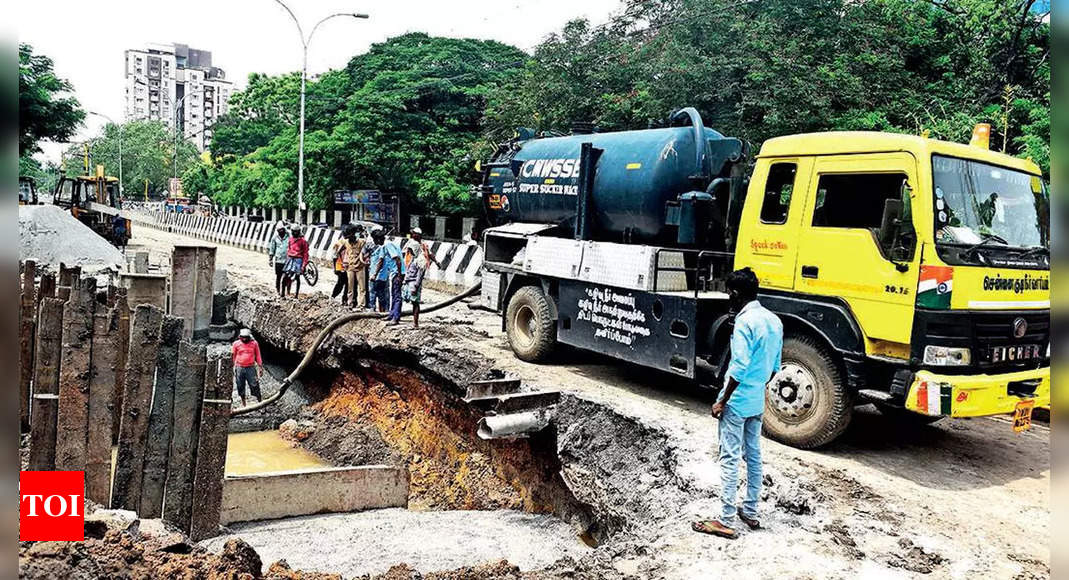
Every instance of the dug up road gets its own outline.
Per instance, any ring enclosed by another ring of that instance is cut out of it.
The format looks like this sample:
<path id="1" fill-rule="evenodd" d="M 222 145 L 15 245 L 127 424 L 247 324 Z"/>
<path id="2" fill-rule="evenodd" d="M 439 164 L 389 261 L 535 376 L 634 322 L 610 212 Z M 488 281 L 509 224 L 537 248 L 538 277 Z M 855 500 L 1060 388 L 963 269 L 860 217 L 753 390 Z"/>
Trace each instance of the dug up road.
<path id="1" fill-rule="evenodd" d="M 654 470 L 657 481 L 635 481 L 636 502 L 673 507 L 664 513 L 654 513 L 612 542 L 619 545 L 607 563 L 619 576 L 697 578 L 742 574 L 747 577 L 829 577 L 1044 578 L 1050 576 L 1050 429 L 1039 422 L 1028 432 L 1015 435 L 1007 418 L 947 419 L 930 426 L 907 426 L 888 419 L 869 407 L 859 407 L 849 430 L 839 441 L 824 449 L 804 452 L 764 439 L 765 484 L 761 505 L 763 530 L 744 533 L 732 542 L 690 531 L 691 520 L 719 513 L 716 421 L 709 413 L 712 396 L 669 377 L 585 352 L 560 352 L 552 364 L 527 364 L 512 356 L 497 315 L 460 305 L 425 317 L 421 328 L 376 326 L 375 333 L 403 333 L 409 340 L 448 341 L 457 349 L 480 353 L 501 370 L 519 375 L 527 386 L 563 390 L 634 420 L 639 429 L 656 432 L 670 450 L 670 470 Z M 269 293 L 275 279 L 264 255 L 219 245 L 216 264 L 242 292 Z M 165 259 L 174 243 L 200 243 L 184 236 L 138 227 L 128 251 L 149 249 L 154 263 Z M 300 298 L 322 309 L 321 293 L 333 287 L 333 272 L 321 267 L 321 279 L 310 296 Z M 672 503 L 656 497 L 663 486 L 683 500 Z M 425 290 L 424 302 L 435 303 L 446 295 Z"/>

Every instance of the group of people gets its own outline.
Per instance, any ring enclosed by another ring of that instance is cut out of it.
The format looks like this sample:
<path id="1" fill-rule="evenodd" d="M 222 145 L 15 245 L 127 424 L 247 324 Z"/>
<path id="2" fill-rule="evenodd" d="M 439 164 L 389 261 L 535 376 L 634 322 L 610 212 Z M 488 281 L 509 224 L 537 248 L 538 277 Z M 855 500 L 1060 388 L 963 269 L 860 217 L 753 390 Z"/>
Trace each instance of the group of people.
<path id="1" fill-rule="evenodd" d="M 427 244 L 422 239 L 421 228 L 414 228 L 403 245 L 387 239 L 383 230 L 377 229 L 369 233 L 363 225 L 350 225 L 343 227 L 341 237 L 332 245 L 331 254 L 336 280 L 331 297 L 357 311 L 371 309 L 387 314 L 387 323 L 395 325 L 400 323 L 402 301 L 411 304 L 413 325 L 418 327 L 422 285 L 427 271 L 431 265 L 440 265 Z M 276 292 L 283 297 L 288 295 L 295 280 L 296 286 L 293 295 L 298 297 L 300 289 L 300 278 L 309 261 L 309 247 L 299 224 L 288 228 L 280 221 L 269 244 L 268 255 L 276 276 Z"/>

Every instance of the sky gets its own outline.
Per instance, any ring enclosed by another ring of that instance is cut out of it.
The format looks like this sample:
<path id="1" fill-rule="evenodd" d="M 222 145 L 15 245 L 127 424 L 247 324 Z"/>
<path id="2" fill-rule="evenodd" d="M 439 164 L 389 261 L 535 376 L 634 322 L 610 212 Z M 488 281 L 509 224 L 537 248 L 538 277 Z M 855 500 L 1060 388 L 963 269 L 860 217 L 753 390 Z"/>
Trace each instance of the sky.
<path id="1" fill-rule="evenodd" d="M 32 45 L 35 52 L 52 57 L 57 75 L 70 81 L 83 108 L 121 121 L 123 110 L 123 54 L 127 48 L 143 48 L 152 43 L 180 43 L 212 52 L 213 65 L 225 69 L 228 78 L 240 89 L 251 72 L 274 74 L 300 70 L 302 54 L 297 28 L 287 13 L 275 0 L 181 0 L 163 3 L 128 0 L 61 1 L 34 0 L 15 3 L 12 24 L 19 42 Z M 508 43 L 528 51 L 571 19 L 584 17 L 599 25 L 623 7 L 620 0 L 286 0 L 307 33 L 320 18 L 338 12 L 368 13 L 369 20 L 335 18 L 319 27 L 309 46 L 309 75 L 344 66 L 352 56 L 368 51 L 370 45 L 407 32 L 423 32 L 438 36 L 490 39 Z M 74 143 L 98 133 L 107 120 L 91 114 Z M 42 158 L 57 160 L 64 145 L 45 143 Z"/>

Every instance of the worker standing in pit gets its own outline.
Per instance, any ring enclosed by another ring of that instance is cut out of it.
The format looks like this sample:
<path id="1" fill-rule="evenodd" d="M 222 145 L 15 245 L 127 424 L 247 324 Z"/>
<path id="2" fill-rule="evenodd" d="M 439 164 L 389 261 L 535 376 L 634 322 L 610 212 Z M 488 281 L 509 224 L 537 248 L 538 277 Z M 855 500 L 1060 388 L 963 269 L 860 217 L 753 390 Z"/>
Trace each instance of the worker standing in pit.
<path id="1" fill-rule="evenodd" d="M 243 407 L 246 406 L 246 385 L 248 386 L 250 393 L 258 401 L 262 401 L 262 397 L 259 383 L 263 368 L 262 358 L 258 344 L 253 338 L 250 329 L 244 328 L 239 331 L 239 338 L 232 345 L 232 353 L 235 385 Z"/>
<path id="2" fill-rule="evenodd" d="M 272 236 L 269 244 L 268 253 L 269 266 L 274 268 L 276 281 L 275 285 L 276 292 L 279 296 L 283 296 L 283 287 L 284 269 L 289 242 L 289 235 L 285 224 L 281 221 L 276 223 L 276 235 Z"/>
<path id="3" fill-rule="evenodd" d="M 765 308 L 757 301 L 758 279 L 749 267 L 731 273 L 726 280 L 732 311 L 737 312 L 730 342 L 731 358 L 726 375 L 727 383 L 712 408 L 712 416 L 719 418 L 719 458 L 722 482 L 722 513 L 720 519 L 694 522 L 691 527 L 696 531 L 733 539 L 738 535 L 733 526 L 736 515 L 751 529 L 760 529 L 757 510 L 762 478 L 760 443 L 766 386 L 780 370 L 783 340 L 783 326 L 778 316 Z M 746 497 L 741 509 L 736 510 L 735 501 L 738 484 L 738 465 L 740 457 L 744 457 L 747 469 Z"/>

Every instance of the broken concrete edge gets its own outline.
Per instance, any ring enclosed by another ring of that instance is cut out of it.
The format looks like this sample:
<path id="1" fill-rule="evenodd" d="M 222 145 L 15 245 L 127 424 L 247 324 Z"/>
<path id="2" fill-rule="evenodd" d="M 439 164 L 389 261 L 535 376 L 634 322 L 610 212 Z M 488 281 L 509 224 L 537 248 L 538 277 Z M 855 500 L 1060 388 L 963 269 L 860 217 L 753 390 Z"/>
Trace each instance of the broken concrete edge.
<path id="1" fill-rule="evenodd" d="M 224 479 L 221 524 L 336 512 L 350 512 L 393 507 L 408 507 L 409 481 L 407 468 L 387 465 L 365 465 L 348 467 L 309 468 L 250 475 L 228 476 Z"/>
<path id="2" fill-rule="evenodd" d="M 384 335 L 382 320 L 366 319 L 352 322 L 338 329 L 321 346 L 314 361 L 314 367 L 336 370 L 348 367 L 343 361 L 361 357 L 387 361 L 393 365 L 409 368 L 444 387 L 447 393 L 460 399 L 467 395 L 467 385 L 472 381 L 502 378 L 505 373 L 495 368 L 492 360 L 465 349 L 465 357 L 455 357 L 456 348 L 430 348 L 429 337 L 418 330 L 403 328 Z M 294 303 L 250 292 L 241 292 L 232 316 L 240 326 L 252 329 L 258 341 L 273 348 L 302 355 L 312 346 L 319 331 L 339 315 L 324 296 L 314 296 L 302 301 L 300 312 L 294 312 Z M 312 301 L 321 302 L 327 308 L 317 309 Z"/>

